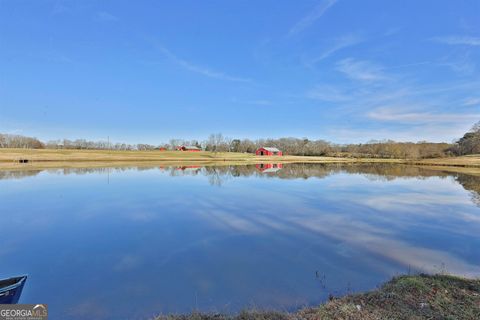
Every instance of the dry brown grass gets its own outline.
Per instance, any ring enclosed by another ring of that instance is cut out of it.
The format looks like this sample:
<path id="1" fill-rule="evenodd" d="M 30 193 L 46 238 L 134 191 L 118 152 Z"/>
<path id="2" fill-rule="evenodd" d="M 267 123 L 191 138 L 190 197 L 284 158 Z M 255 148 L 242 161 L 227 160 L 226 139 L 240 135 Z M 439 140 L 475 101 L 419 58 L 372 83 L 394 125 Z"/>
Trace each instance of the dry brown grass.
<path id="1" fill-rule="evenodd" d="M 63 165 L 67 163 L 78 163 L 93 164 L 101 162 L 104 163 L 117 163 L 121 162 L 138 163 L 148 162 L 153 163 L 179 163 L 192 162 L 199 163 L 212 162 L 219 163 L 223 162 L 236 163 L 287 162 L 317 162 L 321 163 L 338 162 L 398 162 L 398 160 L 392 159 L 361 159 L 329 157 L 291 156 L 257 156 L 253 154 L 226 152 L 222 153 L 206 152 L 155 151 L 118 151 L 96 150 L 57 150 L 35 149 L 0 149 L 0 166 L 4 167 L 10 165 L 17 163 L 21 160 L 26 159 L 31 164 L 43 165 L 50 162 L 54 162 Z"/>
<path id="2" fill-rule="evenodd" d="M 333 157 L 301 156 L 256 156 L 252 154 L 227 152 L 229 153 L 161 151 L 118 151 L 96 150 L 60 150 L 38 149 L 0 149 L 0 169 L 9 169 L 22 167 L 41 168 L 64 167 L 94 167 L 116 165 L 133 165 L 182 164 L 226 164 L 277 163 L 395 163 L 427 166 L 432 167 L 436 166 L 447 167 L 462 167 L 476 169 L 480 169 L 480 155 L 457 157 L 416 160 L 369 158 Z M 18 165 L 20 159 L 28 159 L 28 164 Z"/>
<path id="3" fill-rule="evenodd" d="M 342 298 L 335 299 L 317 308 L 305 309 L 298 313 L 299 319 L 311 320 L 322 319 L 326 320 L 347 319 L 355 320 L 400 319 L 480 319 L 480 280 L 467 279 L 448 275 L 414 275 L 412 276 L 401 276 L 390 281 L 377 290 L 370 292 L 359 294 L 348 295 Z"/>
<path id="4" fill-rule="evenodd" d="M 223 153 L 201 152 L 158 151 L 119 151 L 97 150 L 61 150 L 39 149 L 0 149 L 0 162 L 8 162 L 17 161 L 21 159 L 27 159 L 34 162 L 45 161 L 55 161 L 64 162 L 68 161 L 77 162 L 86 161 L 90 162 L 103 161 L 161 161 L 165 160 L 172 161 L 177 161 L 190 160 L 197 161 L 231 159 L 244 159 L 253 157 L 254 155 L 237 153 Z"/>
<path id="5" fill-rule="evenodd" d="M 154 320 L 341 320 L 353 320 L 412 319 L 466 319 L 471 320 L 480 319 L 480 280 L 468 279 L 445 275 L 413 275 L 395 278 L 385 284 L 377 290 L 365 293 L 348 295 L 341 298 L 334 298 L 330 301 L 318 307 L 306 308 L 293 313 L 250 311 L 245 311 L 237 315 L 213 314 L 203 314 L 197 313 L 182 315 L 160 315 Z"/>
<path id="6" fill-rule="evenodd" d="M 480 155 L 467 155 L 469 156 L 453 157 L 439 158 L 429 159 L 425 159 L 418 161 L 411 161 L 413 162 L 417 162 L 423 165 L 435 165 L 452 166 L 475 167 L 480 167 Z"/>

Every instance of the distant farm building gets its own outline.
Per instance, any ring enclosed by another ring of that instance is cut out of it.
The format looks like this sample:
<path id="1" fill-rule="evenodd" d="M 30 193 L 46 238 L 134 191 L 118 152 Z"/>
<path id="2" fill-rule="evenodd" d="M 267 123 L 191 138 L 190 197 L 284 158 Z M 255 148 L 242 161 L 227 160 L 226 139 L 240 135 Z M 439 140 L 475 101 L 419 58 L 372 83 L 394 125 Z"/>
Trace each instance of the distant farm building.
<path id="1" fill-rule="evenodd" d="M 166 151 L 168 150 L 164 147 L 160 147 L 159 150 L 160 151 Z"/>
<path id="2" fill-rule="evenodd" d="M 201 149 L 199 147 L 195 146 L 178 146 L 176 149 L 179 151 L 197 152 L 201 151 Z"/>
<path id="3" fill-rule="evenodd" d="M 256 155 L 263 156 L 281 156 L 284 154 L 279 149 L 272 147 L 262 147 L 258 149 L 257 149 L 255 153 Z"/>

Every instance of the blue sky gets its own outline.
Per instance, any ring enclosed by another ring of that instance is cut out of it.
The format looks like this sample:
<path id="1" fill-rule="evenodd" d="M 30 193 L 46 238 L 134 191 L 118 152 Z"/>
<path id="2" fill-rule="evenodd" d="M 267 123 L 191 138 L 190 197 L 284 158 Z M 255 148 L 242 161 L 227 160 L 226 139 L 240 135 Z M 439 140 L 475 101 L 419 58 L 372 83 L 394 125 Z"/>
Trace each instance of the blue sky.
<path id="1" fill-rule="evenodd" d="M 480 1 L 413 0 L 397 1 L 370 0 L 236 1 L 88 1 L 0 0 L 0 132 L 32 135 L 45 140 L 59 138 L 110 139 L 114 141 L 157 143 L 173 138 L 204 139 L 211 133 L 220 132 L 229 137 L 248 138 L 294 136 L 338 142 L 365 142 L 372 139 L 451 141 L 459 137 L 480 118 Z"/>

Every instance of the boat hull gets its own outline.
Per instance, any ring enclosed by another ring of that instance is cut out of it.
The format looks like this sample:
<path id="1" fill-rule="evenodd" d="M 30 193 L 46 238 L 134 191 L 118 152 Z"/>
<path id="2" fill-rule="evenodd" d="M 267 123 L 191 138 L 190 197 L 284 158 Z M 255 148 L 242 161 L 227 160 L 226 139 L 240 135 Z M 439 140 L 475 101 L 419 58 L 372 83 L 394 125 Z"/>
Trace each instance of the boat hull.
<path id="1" fill-rule="evenodd" d="M 24 286 L 27 278 L 27 276 L 23 276 L 19 277 L 11 278 L 8 279 L 0 280 L 0 304 L 16 304 L 19 300 Z"/>

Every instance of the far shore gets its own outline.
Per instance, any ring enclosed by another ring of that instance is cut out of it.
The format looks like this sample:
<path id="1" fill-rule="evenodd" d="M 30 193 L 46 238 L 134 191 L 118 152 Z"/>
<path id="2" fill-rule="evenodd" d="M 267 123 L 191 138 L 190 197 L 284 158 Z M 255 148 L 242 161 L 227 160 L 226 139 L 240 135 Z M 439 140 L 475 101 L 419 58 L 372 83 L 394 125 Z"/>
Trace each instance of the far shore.
<path id="1" fill-rule="evenodd" d="M 198 152 L 166 151 L 124 151 L 102 150 L 63 150 L 41 149 L 0 149 L 0 170 L 35 168 L 54 168 L 71 167 L 75 168 L 138 165 L 144 166 L 153 165 L 186 165 L 190 164 L 203 165 L 227 165 L 265 163 L 383 163 L 417 165 L 421 166 L 453 168 L 467 168 L 471 170 L 480 169 L 480 155 L 426 159 L 401 159 L 379 158 L 357 158 L 345 156 L 339 157 L 307 156 L 258 156 L 247 153 L 221 152 L 216 153 L 204 151 Z"/>

